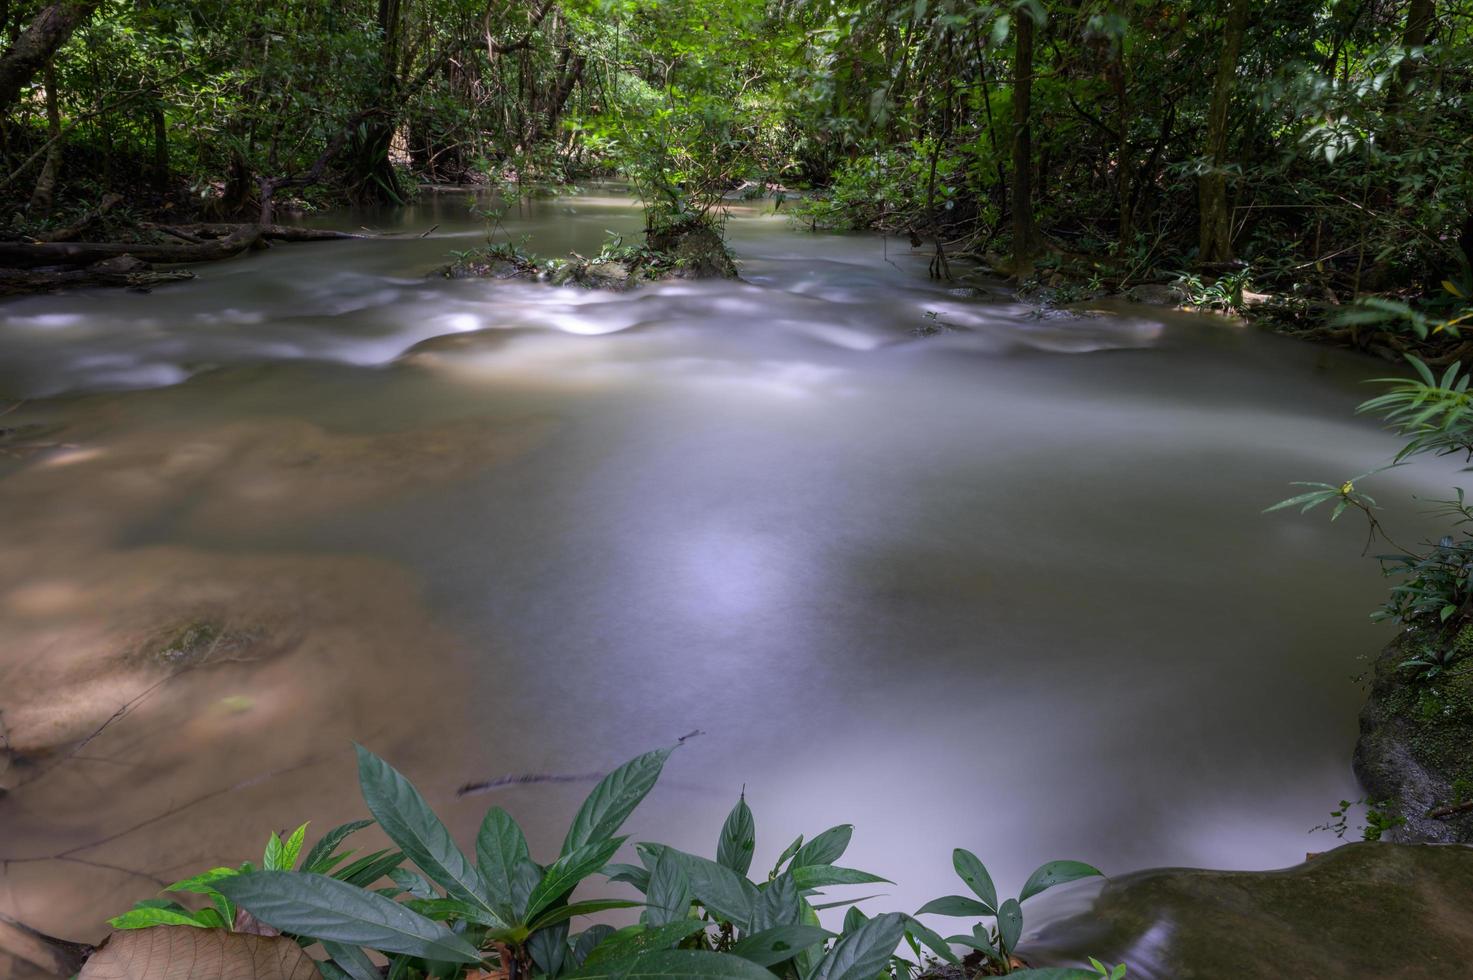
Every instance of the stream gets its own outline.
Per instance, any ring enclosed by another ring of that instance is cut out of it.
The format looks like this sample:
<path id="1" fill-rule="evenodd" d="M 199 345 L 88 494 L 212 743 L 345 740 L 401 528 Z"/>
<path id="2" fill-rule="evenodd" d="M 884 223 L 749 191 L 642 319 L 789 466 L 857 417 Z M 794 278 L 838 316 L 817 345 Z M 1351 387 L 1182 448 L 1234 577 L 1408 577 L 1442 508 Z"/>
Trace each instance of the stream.
<path id="1" fill-rule="evenodd" d="M 854 842 L 841 863 L 892 878 L 863 909 L 907 909 L 962 888 L 950 870 L 952 847 L 975 850 L 1009 893 L 1043 860 L 1081 858 L 1112 874 L 1153 866 L 1281 868 L 1336 842 L 1310 829 L 1359 792 L 1349 768 L 1366 660 L 1391 634 L 1366 619 L 1386 588 L 1358 525 L 1263 511 L 1300 479 L 1340 480 L 1383 464 L 1397 442 L 1353 409 L 1387 364 L 1262 333 L 1224 319 L 1107 302 L 1041 314 L 993 281 L 929 281 L 926 251 L 870 235 L 812 234 L 763 203 L 735 206 L 726 230 L 745 282 L 662 282 L 617 295 L 524 282 L 447 281 L 426 274 L 486 236 L 461 193 L 429 193 L 402 210 L 320 214 L 313 224 L 394 232 L 377 239 L 288 246 L 197 269 L 197 280 L 151 293 L 79 292 L 0 304 L 0 411 L 45 448 L 0 454 L 0 715 L 15 758 L 0 784 L 0 910 L 49 933 L 96 941 L 110 916 L 195 870 L 258 857 L 269 832 L 310 820 L 315 834 L 360 815 L 351 742 L 365 743 L 413 779 L 466 846 L 488 805 L 503 805 L 526 827 L 534 857 L 549 861 L 596 773 L 690 733 L 628 830 L 711 855 L 723 817 L 744 790 L 757 819 L 757 869 L 797 836 L 853 822 Z M 543 255 L 596 252 L 607 231 L 638 236 L 638 204 L 612 186 L 514 207 L 504 231 Z M 1409 466 L 1376 480 L 1388 525 L 1423 532 L 1412 494 L 1439 497 L 1444 472 Z"/>

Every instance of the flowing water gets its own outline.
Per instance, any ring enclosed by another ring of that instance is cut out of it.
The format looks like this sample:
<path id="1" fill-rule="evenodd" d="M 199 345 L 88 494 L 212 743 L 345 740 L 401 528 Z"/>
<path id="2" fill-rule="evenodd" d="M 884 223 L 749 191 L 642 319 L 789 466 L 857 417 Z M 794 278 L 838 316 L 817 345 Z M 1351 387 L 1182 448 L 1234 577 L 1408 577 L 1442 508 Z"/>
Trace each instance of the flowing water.
<path id="1" fill-rule="evenodd" d="M 0 777 L 0 910 L 55 934 L 95 940 L 106 917 L 186 872 L 256 856 L 269 831 L 311 819 L 317 831 L 360 814 L 350 741 L 364 742 L 411 776 L 467 844 L 488 804 L 504 805 L 527 826 L 534 854 L 548 860 L 594 773 L 693 731 L 629 829 L 705 853 L 742 788 L 757 815 L 759 866 L 796 836 L 848 821 L 858 828 L 845 862 L 897 881 L 866 908 L 907 908 L 952 890 L 950 848 L 976 850 L 1008 891 L 1045 858 L 1080 857 L 1113 873 L 1162 864 L 1264 869 L 1293 863 L 1334 840 L 1306 832 L 1357 791 L 1349 767 L 1365 660 L 1387 636 L 1366 621 L 1384 586 L 1356 528 L 1261 511 L 1298 479 L 1340 479 L 1378 466 L 1395 444 L 1352 408 L 1385 365 L 1244 329 L 1222 319 L 1106 304 L 1077 316 L 1040 315 L 998 287 L 928 281 L 925 255 L 873 236 L 810 234 L 757 207 L 738 207 L 727 227 L 745 282 L 658 283 L 620 295 L 520 282 L 448 281 L 425 274 L 485 235 L 460 194 L 437 194 L 396 212 L 324 215 L 320 223 L 396 232 L 373 240 L 290 246 L 198 269 L 198 280 L 145 295 L 88 291 L 0 305 L 0 405 L 23 400 L 0 424 L 29 427 L 0 453 L 0 711 L 14 759 Z M 634 236 L 639 210 L 613 189 L 523 204 L 506 227 L 542 254 L 593 253 L 608 229 Z M 1438 493 L 1441 473 L 1413 468 L 1380 479 L 1392 524 L 1415 523 L 1409 493 Z M 513 781 L 458 796 L 457 787 L 520 775 L 574 777 Z"/>

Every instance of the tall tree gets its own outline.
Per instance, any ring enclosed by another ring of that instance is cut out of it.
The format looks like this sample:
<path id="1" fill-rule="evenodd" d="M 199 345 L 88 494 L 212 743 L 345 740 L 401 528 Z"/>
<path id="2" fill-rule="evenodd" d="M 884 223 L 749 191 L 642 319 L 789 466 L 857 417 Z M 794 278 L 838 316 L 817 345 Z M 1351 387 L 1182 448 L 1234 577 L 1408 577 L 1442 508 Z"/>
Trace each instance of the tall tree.
<path id="1" fill-rule="evenodd" d="M 1014 274 L 1021 278 L 1027 273 L 1040 242 L 1033 209 L 1031 107 L 1035 26 L 1035 16 L 1041 21 L 1043 12 L 1037 4 L 1027 3 L 1017 7 L 1013 75 L 1012 202 L 1013 260 Z"/>
<path id="2" fill-rule="evenodd" d="M 59 0 L 43 8 L 0 57 L 0 115 L 8 114 L 25 86 L 48 65 L 58 48 L 67 41 L 75 30 L 89 19 L 102 0 Z"/>
<path id="3" fill-rule="evenodd" d="M 1231 0 L 1222 36 L 1211 102 L 1208 112 L 1203 171 L 1199 178 L 1199 262 L 1204 264 L 1228 262 L 1233 258 L 1232 239 L 1232 217 L 1227 198 L 1226 162 L 1231 100 L 1235 87 L 1238 61 L 1247 20 L 1248 0 Z"/>

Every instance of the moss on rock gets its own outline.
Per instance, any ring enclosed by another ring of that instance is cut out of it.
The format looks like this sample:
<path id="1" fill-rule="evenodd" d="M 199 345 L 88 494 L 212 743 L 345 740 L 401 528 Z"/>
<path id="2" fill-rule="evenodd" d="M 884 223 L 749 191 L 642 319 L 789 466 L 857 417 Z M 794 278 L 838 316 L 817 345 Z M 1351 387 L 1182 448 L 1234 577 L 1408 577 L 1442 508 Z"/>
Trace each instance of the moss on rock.
<path id="1" fill-rule="evenodd" d="M 1439 636 L 1420 631 L 1407 632 L 1387 646 L 1374 665 L 1371 694 L 1362 714 L 1353 767 L 1373 802 L 1389 801 L 1386 808 L 1406 821 L 1390 833 L 1397 840 L 1473 843 L 1473 809 L 1436 818 L 1427 815 L 1435 809 L 1464 802 L 1473 787 L 1473 656 L 1473 629 L 1465 628 L 1453 636 Z M 1447 665 L 1434 672 L 1403 666 L 1411 659 L 1441 659 Z"/>

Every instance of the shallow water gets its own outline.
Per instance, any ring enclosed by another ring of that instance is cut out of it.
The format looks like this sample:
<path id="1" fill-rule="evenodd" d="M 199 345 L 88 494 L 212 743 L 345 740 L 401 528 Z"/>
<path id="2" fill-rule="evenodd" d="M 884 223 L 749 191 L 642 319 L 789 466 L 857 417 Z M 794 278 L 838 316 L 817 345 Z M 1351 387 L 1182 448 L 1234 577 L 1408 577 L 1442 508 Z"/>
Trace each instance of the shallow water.
<path id="1" fill-rule="evenodd" d="M 1195 316 L 1104 304 L 1083 316 L 1040 316 L 985 281 L 969 292 L 925 278 L 926 256 L 872 236 L 811 235 L 749 206 L 728 227 L 746 282 L 652 284 L 621 296 L 524 283 L 448 282 L 425 273 L 483 237 L 460 195 L 432 195 L 409 209 L 319 219 L 401 233 L 374 240 L 292 246 L 198 269 L 198 280 L 145 295 L 100 292 L 25 299 L 0 306 L 0 399 L 26 401 L 0 424 L 35 423 L 47 450 L 0 457 L 0 715 L 24 764 L 0 776 L 0 909 L 52 933 L 94 940 L 104 918 L 190 870 L 254 857 L 270 830 L 312 819 L 317 830 L 359 815 L 349 740 L 363 741 L 410 775 L 468 844 L 485 806 L 499 802 L 526 824 L 536 857 L 554 851 L 588 779 L 514 785 L 457 799 L 458 785 L 510 774 L 588 774 L 695 730 L 630 829 L 707 853 L 742 787 L 757 816 L 759 866 L 796 836 L 847 821 L 858 826 L 846 863 L 898 881 L 865 908 L 909 908 L 952 890 L 950 848 L 976 850 L 1008 891 L 1042 860 L 1074 856 L 1116 873 L 1160 864 L 1269 869 L 1331 843 L 1306 833 L 1341 799 L 1359 796 L 1349 769 L 1364 661 L 1388 635 L 1365 620 L 1385 588 L 1356 528 L 1261 511 L 1298 479 L 1341 479 L 1379 465 L 1395 443 L 1351 410 L 1385 365 Z M 639 212 L 613 189 L 524 205 L 507 227 L 540 253 L 595 252 L 607 229 L 635 234 Z M 1379 479 L 1392 524 L 1416 525 L 1408 493 L 1439 494 L 1441 471 L 1413 467 Z M 170 637 L 198 622 L 218 632 L 202 665 L 172 674 L 158 667 Z"/>

